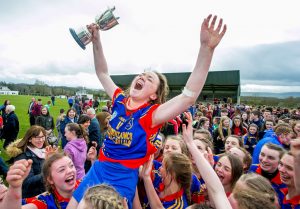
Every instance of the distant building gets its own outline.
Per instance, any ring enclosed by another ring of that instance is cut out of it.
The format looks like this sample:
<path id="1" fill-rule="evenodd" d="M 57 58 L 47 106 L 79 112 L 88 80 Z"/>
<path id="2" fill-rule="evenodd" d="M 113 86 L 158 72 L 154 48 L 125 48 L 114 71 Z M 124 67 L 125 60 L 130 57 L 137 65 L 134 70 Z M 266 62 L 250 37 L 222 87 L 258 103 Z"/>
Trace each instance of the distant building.
<path id="1" fill-rule="evenodd" d="M 76 92 L 76 96 L 80 98 L 82 98 L 85 97 L 83 98 L 93 99 L 93 94 L 87 94 L 86 90 L 82 89 L 84 90 L 80 90 Z"/>
<path id="2" fill-rule="evenodd" d="M 13 91 L 8 88 L 9 87 L 4 86 L 0 86 L 0 95 L 19 95 L 19 91 Z"/>

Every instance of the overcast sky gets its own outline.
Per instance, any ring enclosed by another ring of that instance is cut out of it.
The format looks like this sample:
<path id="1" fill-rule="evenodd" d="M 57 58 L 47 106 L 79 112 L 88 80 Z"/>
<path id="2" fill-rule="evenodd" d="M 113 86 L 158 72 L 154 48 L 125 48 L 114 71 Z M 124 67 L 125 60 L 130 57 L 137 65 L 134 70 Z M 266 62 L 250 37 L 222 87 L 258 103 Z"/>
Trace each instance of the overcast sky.
<path id="1" fill-rule="evenodd" d="M 298 0 L 288 1 L 254 0 L 250 1 L 230 0 L 189 0 L 185 1 L 179 0 L 82 0 L 12 0 L 8 1 L 0 0 L 0 81 L 19 83 L 34 83 L 36 79 L 43 81 L 50 85 L 81 86 L 98 89 L 102 87 L 95 74 L 92 52 L 92 46 L 88 45 L 86 50 L 82 50 L 73 39 L 69 32 L 69 27 L 76 29 L 94 21 L 95 17 L 109 7 L 116 6 L 115 15 L 120 17 L 118 26 L 110 30 L 101 33 L 104 50 L 111 74 L 139 73 L 146 69 L 152 69 L 161 72 L 191 72 L 194 66 L 199 47 L 199 34 L 202 21 L 210 13 L 221 16 L 228 27 L 227 33 L 215 52 L 210 71 L 221 70 L 240 70 L 242 88 L 244 92 L 258 91 L 279 92 L 300 91 L 300 25 Z"/>

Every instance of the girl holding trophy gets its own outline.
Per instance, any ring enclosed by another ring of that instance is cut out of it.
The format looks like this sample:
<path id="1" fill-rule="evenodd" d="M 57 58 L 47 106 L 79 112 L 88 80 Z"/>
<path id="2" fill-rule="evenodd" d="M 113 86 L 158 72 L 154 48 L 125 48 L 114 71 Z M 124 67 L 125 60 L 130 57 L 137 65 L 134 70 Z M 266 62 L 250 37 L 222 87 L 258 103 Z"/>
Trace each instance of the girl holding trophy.
<path id="1" fill-rule="evenodd" d="M 99 30 L 99 26 L 94 23 L 88 26 L 88 30 L 92 35 L 91 39 L 93 44 L 94 61 L 97 75 L 106 92 L 113 100 L 112 114 L 107 132 L 106 138 L 100 151 L 99 160 L 95 162 L 73 195 L 67 209 L 75 208 L 80 201 L 88 187 L 102 183 L 107 183 L 113 186 L 121 195 L 127 199 L 129 208 L 132 208 L 132 204 L 136 190 L 138 178 L 138 168 L 145 163 L 161 143 L 156 136 L 163 124 L 183 112 L 196 101 L 204 85 L 215 49 L 226 32 L 226 27 L 220 19 L 215 29 L 217 16 L 209 15 L 203 22 L 201 28 L 200 39 L 201 45 L 195 67 L 188 80 L 181 94 L 165 102 L 166 97 L 168 90 L 166 79 L 162 74 L 155 72 L 145 72 L 135 77 L 127 93 L 117 87 L 109 75 L 106 61 L 101 44 Z"/>

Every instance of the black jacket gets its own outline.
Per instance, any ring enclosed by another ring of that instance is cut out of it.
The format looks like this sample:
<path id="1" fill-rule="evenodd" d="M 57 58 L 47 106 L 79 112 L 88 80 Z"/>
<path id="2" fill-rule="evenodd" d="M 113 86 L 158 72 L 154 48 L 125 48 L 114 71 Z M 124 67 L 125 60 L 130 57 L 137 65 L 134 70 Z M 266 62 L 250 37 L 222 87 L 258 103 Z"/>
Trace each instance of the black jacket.
<path id="1" fill-rule="evenodd" d="M 44 159 L 42 159 L 36 156 L 31 150 L 28 149 L 23 153 L 14 158 L 14 162 L 15 161 L 23 159 L 30 159 L 33 161 L 32 166 L 30 172 L 28 176 L 24 181 L 22 187 L 22 198 L 26 198 L 33 197 L 46 191 L 45 190 L 45 189 L 41 172 L 42 170 L 42 165 L 44 161 Z"/>
<path id="2" fill-rule="evenodd" d="M 5 141 L 3 145 L 3 148 L 5 148 L 12 142 L 16 139 L 19 132 L 19 122 L 18 118 L 14 112 L 10 112 L 12 113 L 9 113 L 4 121 L 4 126 L 2 132 L 1 138 L 5 139 Z"/>
<path id="3" fill-rule="evenodd" d="M 41 115 L 36 118 L 36 122 L 35 125 L 38 125 L 43 127 L 44 128 L 46 129 L 44 130 L 50 130 L 50 129 L 54 130 L 54 122 L 53 117 L 48 114 L 49 115 Z"/>

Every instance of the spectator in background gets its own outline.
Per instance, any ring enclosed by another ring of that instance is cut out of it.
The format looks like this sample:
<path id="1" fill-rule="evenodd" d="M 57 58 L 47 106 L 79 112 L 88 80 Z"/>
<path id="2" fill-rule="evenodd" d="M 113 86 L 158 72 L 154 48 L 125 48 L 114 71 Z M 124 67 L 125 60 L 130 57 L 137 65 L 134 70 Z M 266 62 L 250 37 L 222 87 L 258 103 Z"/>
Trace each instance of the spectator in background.
<path id="1" fill-rule="evenodd" d="M 286 188 L 286 185 L 281 181 L 279 172 L 278 167 L 280 160 L 284 153 L 284 149 L 281 147 L 277 145 L 270 143 L 268 143 L 263 146 L 259 155 L 259 164 L 254 164 L 250 167 L 249 172 L 254 172 L 268 179 L 272 185 L 272 186 L 279 196 L 279 202 L 282 202 L 282 196 L 279 195 L 281 189 Z"/>
<path id="2" fill-rule="evenodd" d="M 100 132 L 101 136 L 99 146 L 102 147 L 103 140 L 105 139 L 105 136 L 108 129 L 110 117 L 111 117 L 111 114 L 107 112 L 100 112 L 98 113 L 97 113 L 96 117 L 99 123 L 100 127 Z"/>
<path id="3" fill-rule="evenodd" d="M 295 120 L 297 121 L 292 122 L 292 129 L 294 133 L 294 138 L 300 138 L 300 120 Z"/>
<path id="4" fill-rule="evenodd" d="M 245 136 L 243 135 L 247 134 L 247 130 L 244 126 L 243 128 L 242 121 L 242 120 L 240 116 L 234 116 L 233 119 L 233 124 L 231 130 L 232 130 L 232 134 L 234 135 L 241 136 Z"/>
<path id="5" fill-rule="evenodd" d="M 92 145 L 91 142 L 96 142 L 98 146 L 97 147 L 97 151 L 99 151 L 100 146 L 100 137 L 101 139 L 100 127 L 99 123 L 96 117 L 95 110 L 93 108 L 89 108 L 88 110 L 87 108 L 87 114 L 90 118 L 91 119 L 91 123 L 89 127 L 89 137 L 90 145 Z"/>
<path id="6" fill-rule="evenodd" d="M 281 190 L 283 197 L 284 200 L 281 204 L 281 208 L 285 209 L 286 208 L 300 208 L 300 196 L 298 191 L 297 193 L 296 185 L 294 179 L 298 177 L 295 175 L 294 158 L 291 152 L 289 152 L 284 154 L 280 160 L 278 168 L 280 175 L 281 182 L 287 185 L 287 188 Z"/>
<path id="7" fill-rule="evenodd" d="M 80 125 L 82 125 L 87 133 L 88 134 L 89 132 L 88 127 L 89 127 L 91 122 L 91 118 L 86 114 L 81 114 L 78 119 L 77 123 Z"/>
<path id="8" fill-rule="evenodd" d="M 14 111 L 15 111 L 15 106 L 13 105 L 7 105 L 5 109 L 6 117 L 5 121 L 4 122 L 2 137 L 5 141 L 3 145 L 3 148 L 5 148 L 12 142 L 16 139 L 19 132 L 19 121 L 17 116 Z"/>
<path id="9" fill-rule="evenodd" d="M 249 118 L 249 117 L 247 113 L 248 112 L 243 112 L 241 116 L 242 120 L 242 124 L 244 128 L 245 127 L 247 130 L 250 123 Z"/>
<path id="10" fill-rule="evenodd" d="M 95 97 L 92 107 L 94 108 L 96 112 L 98 112 L 98 108 L 100 103 L 99 104 L 98 97 Z"/>
<path id="11" fill-rule="evenodd" d="M 81 101 L 80 101 L 77 99 L 75 99 L 75 104 L 74 102 L 73 107 L 76 111 L 77 116 L 80 116 L 81 115 L 83 111 L 82 110 L 82 105 Z"/>
<path id="12" fill-rule="evenodd" d="M 52 141 L 52 140 L 54 136 L 54 132 L 53 132 L 55 127 L 54 126 L 54 120 L 52 116 L 50 114 L 48 108 L 44 106 L 42 109 L 41 114 L 41 115 L 36 118 L 36 125 L 38 125 L 44 128 L 46 132 L 46 138 L 48 143 L 51 144 L 58 144 L 58 140 L 57 142 Z"/>
<path id="13" fill-rule="evenodd" d="M 257 125 L 258 127 L 258 131 L 260 131 L 263 127 L 263 122 L 260 117 L 260 111 L 256 110 L 253 110 L 250 114 L 250 124 L 253 123 Z"/>
<path id="14" fill-rule="evenodd" d="M 70 95 L 68 98 L 68 102 L 69 108 L 72 108 L 74 102 L 72 97 Z"/>
<path id="15" fill-rule="evenodd" d="M 78 124 L 74 123 L 70 123 L 66 125 L 65 131 L 65 135 L 68 142 L 64 148 L 64 151 L 72 160 L 76 169 L 77 173 L 76 179 L 78 180 L 82 179 L 85 175 L 84 165 L 86 160 L 87 152 L 87 147 L 88 137 L 86 132 L 84 129 L 84 127 Z"/>
<path id="16" fill-rule="evenodd" d="M 265 134 L 267 134 L 266 137 L 269 134 L 274 134 L 274 130 L 275 122 L 271 119 L 266 119 L 264 122 L 262 130 L 259 133 L 259 139 L 260 139 L 264 138 Z"/>
<path id="17" fill-rule="evenodd" d="M 55 96 L 53 94 L 51 97 L 52 104 L 54 107 L 55 103 Z"/>
<path id="18" fill-rule="evenodd" d="M 36 102 L 36 99 L 33 97 L 31 100 L 31 101 L 28 108 L 28 112 L 27 112 L 29 116 L 29 118 L 30 126 L 31 126 L 35 124 L 35 118 L 33 114 L 32 113 L 33 107 Z"/>
<path id="19" fill-rule="evenodd" d="M 217 129 L 216 128 L 213 134 L 215 155 L 216 154 L 219 154 L 223 152 L 224 152 L 224 142 L 226 137 L 230 135 L 231 135 L 230 123 L 230 119 L 226 116 L 222 116 L 220 120 L 220 123 Z"/>
<path id="20" fill-rule="evenodd" d="M 34 102 L 31 113 L 32 113 L 32 114 L 34 118 L 34 122 L 33 126 L 35 124 L 37 116 L 41 115 L 42 104 L 42 100 L 40 99 L 39 98 L 37 102 Z"/>
<path id="21" fill-rule="evenodd" d="M 62 109 L 60 109 L 60 114 L 56 120 L 56 124 L 55 126 L 58 132 L 58 137 L 57 137 L 58 139 L 58 143 L 62 138 L 62 133 L 60 127 L 62 121 L 64 120 L 65 116 L 65 111 L 62 107 Z"/>
<path id="22" fill-rule="evenodd" d="M 43 184 L 43 178 L 41 172 L 42 165 L 45 159 L 45 147 L 47 146 L 46 137 L 46 133 L 44 128 L 40 126 L 34 125 L 29 128 L 25 134 L 24 139 L 18 140 L 11 144 L 7 148 L 7 152 L 14 162 L 24 159 L 28 160 L 31 159 L 32 161 L 32 166 L 29 174 L 23 183 L 22 188 L 22 198 L 27 198 L 35 196 L 45 191 Z"/>
<path id="23" fill-rule="evenodd" d="M 249 129 L 247 134 L 243 137 L 244 146 L 247 151 L 252 155 L 253 153 L 253 151 L 259 139 L 259 136 L 258 129 L 257 125 L 253 123 L 254 124 L 250 124 L 248 129 Z"/>
<path id="24" fill-rule="evenodd" d="M 106 105 L 109 113 L 112 114 L 112 102 L 111 101 L 107 101 Z"/>
<path id="25" fill-rule="evenodd" d="M 50 110 L 51 102 L 52 101 L 47 101 L 47 103 L 43 106 L 46 107 L 47 107 L 48 111 Z"/>
<path id="26" fill-rule="evenodd" d="M 91 121 L 89 127 L 88 126 L 89 140 L 88 149 L 89 149 L 96 144 L 97 153 L 99 153 L 100 147 L 100 137 L 101 139 L 100 127 L 99 123 L 96 117 L 95 111 L 93 108 L 89 108 L 88 110 L 87 108 L 87 115 L 90 117 Z M 85 170 L 87 173 L 92 164 L 90 163 L 92 162 L 87 160 L 85 164 Z"/>
<path id="27" fill-rule="evenodd" d="M 276 126 L 274 130 L 275 134 L 265 137 L 258 142 L 254 149 L 253 154 L 252 162 L 253 164 L 257 164 L 259 162 L 258 158 L 262 148 L 266 143 L 272 143 L 278 145 L 282 147 L 287 147 L 288 143 L 289 144 L 292 137 L 293 133 L 292 129 L 290 125 L 285 123 L 281 123 Z"/>
<path id="28" fill-rule="evenodd" d="M 4 176 L 3 177 L 5 180 L 8 170 L 8 166 L 7 166 L 1 156 L 0 158 L 0 176 Z"/>
<path id="29" fill-rule="evenodd" d="M 62 134 L 62 148 L 64 148 L 67 143 L 67 141 L 65 135 L 65 128 L 68 123 L 77 123 L 77 117 L 75 109 L 71 108 L 67 111 L 66 116 L 62 122 L 61 120 L 60 126 L 60 130 Z"/>
<path id="30" fill-rule="evenodd" d="M 3 105 L 0 106 L 0 109 L 3 120 L 7 119 L 6 118 L 6 114 L 5 110 L 7 105 L 10 105 L 10 101 L 9 100 L 5 100 Z"/>

